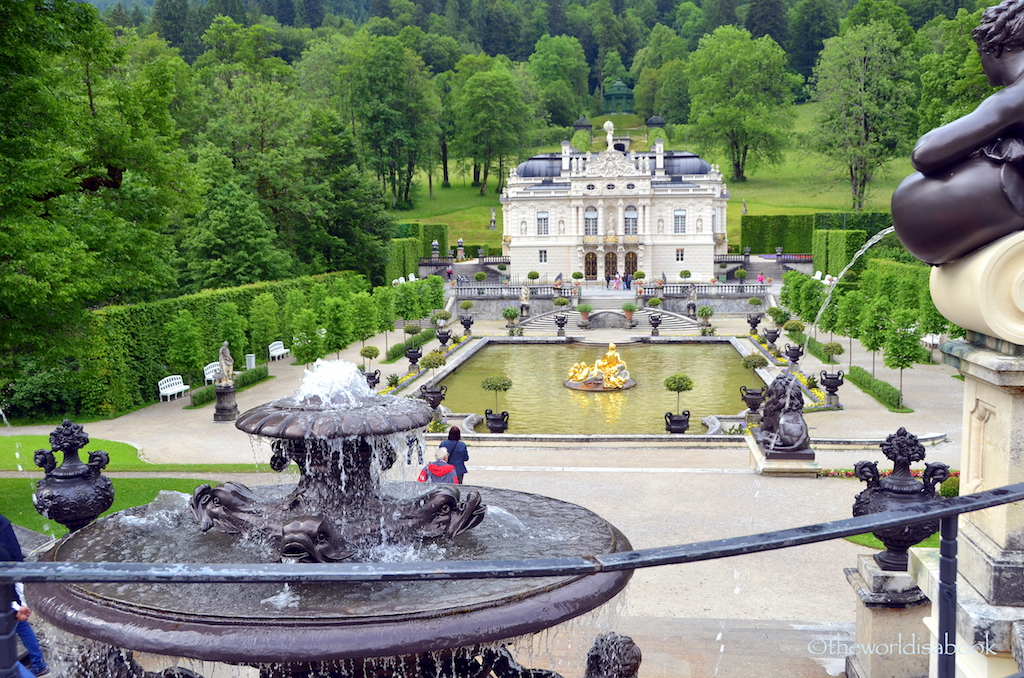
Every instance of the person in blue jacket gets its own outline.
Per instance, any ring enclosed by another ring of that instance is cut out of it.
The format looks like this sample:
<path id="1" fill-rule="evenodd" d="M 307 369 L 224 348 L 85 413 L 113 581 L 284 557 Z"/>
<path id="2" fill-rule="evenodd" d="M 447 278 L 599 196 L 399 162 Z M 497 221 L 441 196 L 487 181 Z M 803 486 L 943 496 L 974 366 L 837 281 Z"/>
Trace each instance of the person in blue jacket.
<path id="1" fill-rule="evenodd" d="M 17 633 L 28 653 L 31 665 L 31 672 L 26 671 L 19 663 L 17 667 L 21 676 L 26 675 L 30 678 L 43 678 L 50 675 L 50 671 L 44 658 L 37 637 L 28 621 L 32 610 L 23 604 L 23 600 L 12 601 L 12 607 L 16 611 L 17 619 Z M 23 561 L 22 550 L 9 520 L 4 516 L 0 514 L 0 543 L 3 547 L 0 551 L 8 553 L 16 561 Z M 18 597 L 23 598 L 20 584 L 18 584 Z"/>
<path id="2" fill-rule="evenodd" d="M 449 453 L 448 462 L 455 466 L 459 485 L 464 483 L 463 477 L 467 472 L 465 462 L 469 460 L 468 449 L 465 443 L 461 441 L 461 430 L 457 427 L 452 425 L 448 435 L 448 439 L 441 442 L 440 446 L 446 448 Z"/>

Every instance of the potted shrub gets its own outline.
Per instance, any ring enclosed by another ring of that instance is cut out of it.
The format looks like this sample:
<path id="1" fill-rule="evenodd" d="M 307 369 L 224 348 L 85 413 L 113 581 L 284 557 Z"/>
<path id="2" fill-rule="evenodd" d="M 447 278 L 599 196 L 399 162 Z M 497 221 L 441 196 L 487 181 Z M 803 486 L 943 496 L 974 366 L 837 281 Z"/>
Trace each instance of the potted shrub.
<path id="1" fill-rule="evenodd" d="M 803 322 L 797 319 L 792 319 L 786 321 L 783 325 L 783 329 L 788 332 L 801 332 L 801 333 L 805 330 L 805 326 Z"/>
<path id="2" fill-rule="evenodd" d="M 562 307 L 570 305 L 570 300 L 566 297 L 557 297 L 553 300 L 553 304 L 557 307 Z"/>
<path id="3" fill-rule="evenodd" d="M 665 379 L 664 385 L 666 389 L 677 393 L 677 410 L 680 410 L 680 397 L 682 392 L 693 390 L 694 384 L 691 378 L 686 375 L 681 373 L 677 373 L 672 375 Z M 670 433 L 677 433 L 681 434 L 685 433 L 689 426 L 690 411 L 680 411 L 678 415 L 670 411 L 665 414 L 666 430 Z"/>
<path id="4" fill-rule="evenodd" d="M 538 280 L 540 276 L 539 272 L 535 271 L 531 271 L 527 273 L 527 277 L 534 285 L 536 280 Z"/>
<path id="5" fill-rule="evenodd" d="M 633 276 L 634 280 L 644 280 L 647 274 L 643 271 L 638 270 L 633 273 Z"/>
<path id="6" fill-rule="evenodd" d="M 416 335 L 420 333 L 422 329 L 419 325 L 413 324 L 408 324 L 404 326 L 404 332 L 411 337 Z"/>
<path id="7" fill-rule="evenodd" d="M 647 301 L 647 306 L 653 308 L 660 306 L 662 302 L 660 298 L 654 297 Z"/>
<path id="8" fill-rule="evenodd" d="M 365 346 L 359 350 L 359 355 L 364 358 L 363 369 L 364 373 L 367 369 L 367 360 L 371 361 L 380 355 L 380 351 L 377 347 L 371 346 Z"/>
<path id="9" fill-rule="evenodd" d="M 621 307 L 621 309 L 624 313 L 627 320 L 631 322 L 634 314 L 638 308 L 636 304 L 631 302 L 625 302 Z"/>
<path id="10" fill-rule="evenodd" d="M 450 312 L 443 310 L 438 310 L 431 317 L 432 323 L 436 326 L 441 327 L 445 326 L 452 316 Z"/>
<path id="11" fill-rule="evenodd" d="M 509 414 L 506 410 L 497 414 L 498 404 L 498 393 L 508 391 L 512 386 L 512 381 L 505 373 L 495 373 L 484 379 L 481 383 L 481 387 L 485 390 L 493 391 L 495 394 L 495 408 L 493 411 L 489 408 L 485 410 L 485 422 L 491 433 L 502 433 L 506 431 L 508 426 Z"/>
<path id="12" fill-rule="evenodd" d="M 515 327 L 515 321 L 519 316 L 519 310 L 513 306 L 506 306 L 502 311 L 502 317 L 508 321 L 506 326 L 510 328 Z"/>
<path id="13" fill-rule="evenodd" d="M 684 269 L 679 272 L 679 276 L 683 281 L 688 280 L 691 276 L 692 274 L 690 270 L 688 270 Z"/>
<path id="14" fill-rule="evenodd" d="M 584 278 L 584 274 L 582 272 L 576 271 L 571 274 L 571 276 L 574 281 L 579 281 L 583 279 Z"/>
<path id="15" fill-rule="evenodd" d="M 497 264 L 497 268 L 501 271 L 505 271 L 507 268 L 506 264 L 502 263 Z"/>
<path id="16" fill-rule="evenodd" d="M 743 284 L 748 276 L 748 271 L 742 268 L 738 268 L 734 273 L 735 277 L 739 280 L 740 284 Z"/>
<path id="17" fill-rule="evenodd" d="M 698 307 L 697 311 L 697 315 L 701 320 L 702 324 L 706 326 L 710 326 L 710 319 L 714 314 L 714 307 L 705 304 Z"/>
<path id="18" fill-rule="evenodd" d="M 474 306 L 473 301 L 465 300 L 459 303 L 460 309 L 467 311 Z"/>
<path id="19" fill-rule="evenodd" d="M 592 312 L 594 307 L 590 304 L 583 303 L 577 306 L 577 310 L 580 314 L 583 321 L 589 321 L 589 313 Z"/>

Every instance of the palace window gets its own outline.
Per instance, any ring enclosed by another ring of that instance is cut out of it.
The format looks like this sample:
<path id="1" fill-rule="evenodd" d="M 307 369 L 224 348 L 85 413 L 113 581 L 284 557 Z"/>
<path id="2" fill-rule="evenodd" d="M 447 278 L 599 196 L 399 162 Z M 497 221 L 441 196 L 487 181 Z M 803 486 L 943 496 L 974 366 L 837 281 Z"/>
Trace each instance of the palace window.
<path id="1" fill-rule="evenodd" d="M 717 232 L 716 226 L 717 224 L 717 210 L 712 208 L 711 215 L 711 230 L 713 233 Z"/>
<path id="2" fill-rule="evenodd" d="M 680 248 L 675 250 L 675 259 L 678 263 L 684 261 L 684 249 Z"/>
<path id="3" fill-rule="evenodd" d="M 596 208 L 590 207 L 585 212 L 585 220 L 584 218 L 585 226 L 584 235 L 590 235 L 594 236 L 598 235 L 597 217 L 598 217 Z"/>
<path id="4" fill-rule="evenodd" d="M 686 234 L 686 210 L 675 210 L 674 215 L 673 230 L 674 234 Z"/>
<path id="5" fill-rule="evenodd" d="M 547 212 L 537 212 L 537 236 L 545 235 L 545 236 L 549 234 L 549 220 Z"/>
<path id="6" fill-rule="evenodd" d="M 539 262 L 542 263 L 547 263 L 548 260 L 547 255 L 547 250 L 539 250 Z"/>
<path id="7" fill-rule="evenodd" d="M 638 235 L 638 213 L 635 207 L 630 206 L 626 208 L 625 212 L 624 227 L 624 235 Z"/>

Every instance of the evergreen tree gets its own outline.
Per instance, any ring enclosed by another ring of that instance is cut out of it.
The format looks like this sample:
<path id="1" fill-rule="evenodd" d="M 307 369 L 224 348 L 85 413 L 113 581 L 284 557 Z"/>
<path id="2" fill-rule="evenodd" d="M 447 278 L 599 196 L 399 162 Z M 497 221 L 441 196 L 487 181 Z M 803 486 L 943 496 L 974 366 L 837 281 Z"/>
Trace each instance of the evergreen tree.
<path id="1" fill-rule="evenodd" d="M 547 23 L 550 35 L 554 37 L 566 34 L 567 26 L 565 0 L 547 0 Z"/>
<path id="2" fill-rule="evenodd" d="M 745 22 L 745 26 L 754 38 L 761 37 L 767 35 L 771 37 L 781 46 L 787 45 L 788 39 L 788 21 L 786 8 L 781 0 L 752 0 L 749 6 Z"/>
<path id="3" fill-rule="evenodd" d="M 689 51 L 697 49 L 700 39 L 706 32 L 706 23 L 703 10 L 691 1 L 687 0 L 678 5 L 673 26 L 679 35 L 686 43 Z"/>
<path id="4" fill-rule="evenodd" d="M 737 18 L 735 10 L 734 0 L 705 0 L 703 6 L 703 10 L 705 21 L 705 30 L 712 33 L 717 27 L 737 24 Z"/>
<path id="5" fill-rule="evenodd" d="M 280 279 L 289 275 L 291 266 L 288 254 L 277 246 L 276 234 L 261 212 L 256 201 L 234 183 L 229 181 L 211 190 L 205 197 L 203 209 L 186 231 L 182 245 L 186 253 L 187 288 L 194 291 L 214 287 L 229 287 L 264 280 Z"/>
<path id="6" fill-rule="evenodd" d="M 839 9 L 837 0 L 800 0 L 795 7 L 793 19 L 790 28 L 790 40 L 788 48 L 790 67 L 806 79 L 810 79 L 825 39 L 839 34 Z"/>
<path id="7" fill-rule="evenodd" d="M 121 27 L 130 25 L 130 19 L 121 2 L 119 0 L 116 4 L 110 7 L 103 14 L 103 19 L 105 24 L 110 27 Z"/>
<path id="8" fill-rule="evenodd" d="M 181 47 L 183 39 L 185 26 L 189 9 L 187 0 L 155 0 L 153 5 L 152 24 L 157 33 L 173 47 Z"/>
<path id="9" fill-rule="evenodd" d="M 286 26 L 295 26 L 296 14 L 295 0 L 276 0 L 276 7 L 274 15 L 278 22 Z"/>
<path id="10" fill-rule="evenodd" d="M 299 14 L 302 25 L 312 28 L 319 28 L 323 22 L 325 15 L 325 8 L 322 0 L 302 0 Z"/>
<path id="11" fill-rule="evenodd" d="M 145 21 L 140 5 L 136 4 L 133 9 L 129 16 L 130 25 L 136 27 L 142 25 Z"/>

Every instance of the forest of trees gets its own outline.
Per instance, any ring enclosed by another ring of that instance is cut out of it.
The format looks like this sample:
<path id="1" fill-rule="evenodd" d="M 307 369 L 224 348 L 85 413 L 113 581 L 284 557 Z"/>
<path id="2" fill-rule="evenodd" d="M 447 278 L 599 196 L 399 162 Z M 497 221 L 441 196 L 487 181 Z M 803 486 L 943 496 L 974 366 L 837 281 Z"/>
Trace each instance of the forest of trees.
<path id="1" fill-rule="evenodd" d="M 919 132 L 968 111 L 989 92 L 968 35 L 979 17 L 953 0 L 861 0 L 852 7 L 835 0 L 754 0 L 743 6 L 728 0 L 595 0 L 586 5 L 562 0 L 234 0 L 159 0 L 95 7 L 69 0 L 0 3 L 0 165 L 0 373 L 12 370 L 19 357 L 56 349 L 89 308 L 164 298 L 203 289 L 338 270 L 361 272 L 374 286 L 383 282 L 385 242 L 396 234 L 392 209 L 410 205 L 417 180 L 446 186 L 453 167 L 466 167 L 483 193 L 500 190 L 508 169 L 534 147 L 567 139 L 578 115 L 600 113 L 602 90 L 620 78 L 635 88 L 639 115 L 661 114 L 693 151 L 717 151 L 729 159 L 734 180 L 743 180 L 748 164 L 771 162 L 795 143 L 815 144 L 850 175 L 852 205 L 857 208 L 875 167 L 911 145 Z M 820 99 L 821 115 L 814 138 L 795 139 L 790 132 L 793 100 Z M 867 78 L 853 76 L 850 64 L 869 65 Z"/>

